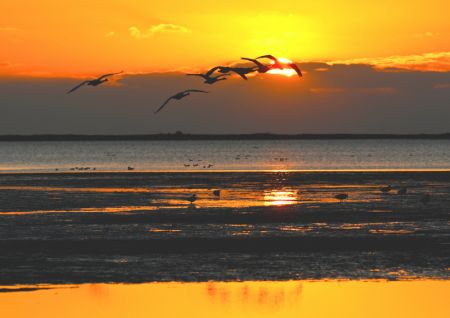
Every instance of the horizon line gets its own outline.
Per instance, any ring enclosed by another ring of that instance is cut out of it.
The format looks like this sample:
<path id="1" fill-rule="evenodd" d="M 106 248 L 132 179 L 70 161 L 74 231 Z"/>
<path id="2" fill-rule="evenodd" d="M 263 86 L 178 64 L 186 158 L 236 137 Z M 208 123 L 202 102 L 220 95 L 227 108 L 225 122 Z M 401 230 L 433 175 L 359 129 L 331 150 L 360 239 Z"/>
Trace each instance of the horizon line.
<path id="1" fill-rule="evenodd" d="M 250 133 L 232 134 L 228 133 L 220 134 L 200 134 L 184 133 L 179 131 L 174 133 L 136 134 L 8 134 L 0 135 L 0 142 L 3 141 L 95 141 L 138 140 L 159 140 L 284 140 L 345 139 L 450 139 L 450 132 L 444 133 L 427 133 L 405 134 L 379 133 L 301 133 L 291 134 L 269 133 Z"/>

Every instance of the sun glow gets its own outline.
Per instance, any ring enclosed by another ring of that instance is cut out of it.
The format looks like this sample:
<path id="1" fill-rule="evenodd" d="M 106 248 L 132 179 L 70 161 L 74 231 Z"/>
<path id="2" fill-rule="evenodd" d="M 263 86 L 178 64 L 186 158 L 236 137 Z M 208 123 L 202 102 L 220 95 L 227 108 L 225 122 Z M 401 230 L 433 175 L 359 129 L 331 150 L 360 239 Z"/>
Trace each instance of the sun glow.
<path id="1" fill-rule="evenodd" d="M 267 73 L 272 74 L 278 75 L 282 75 L 287 77 L 291 77 L 297 75 L 296 71 L 293 69 L 289 67 L 289 64 L 293 63 L 292 61 L 286 58 L 282 57 L 278 58 L 277 58 L 279 62 L 281 62 L 285 68 L 281 69 L 273 69 L 268 71 Z M 274 64 L 274 61 L 271 61 L 271 64 Z"/>

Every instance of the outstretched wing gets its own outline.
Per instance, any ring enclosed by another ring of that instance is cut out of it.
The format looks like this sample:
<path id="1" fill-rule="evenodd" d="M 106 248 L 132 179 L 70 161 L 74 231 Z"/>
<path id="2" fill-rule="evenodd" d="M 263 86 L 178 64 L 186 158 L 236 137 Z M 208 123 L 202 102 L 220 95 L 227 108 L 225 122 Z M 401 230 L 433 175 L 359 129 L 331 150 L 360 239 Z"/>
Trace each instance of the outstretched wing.
<path id="1" fill-rule="evenodd" d="M 273 60 L 274 62 L 278 62 L 278 59 L 271 55 L 264 55 L 256 58 L 258 59 L 263 58 L 267 58 Z"/>
<path id="2" fill-rule="evenodd" d="M 206 76 L 203 74 L 185 74 L 188 76 L 198 76 L 203 78 Z"/>
<path id="3" fill-rule="evenodd" d="M 209 77 L 217 70 L 223 67 L 221 66 L 218 66 L 214 67 L 208 71 L 205 75 L 208 77 Z"/>
<path id="4" fill-rule="evenodd" d="M 298 77 L 303 77 L 302 73 L 301 71 L 295 63 L 292 63 L 288 65 L 290 66 L 290 67 L 296 71 L 296 73 L 300 76 Z"/>
<path id="5" fill-rule="evenodd" d="M 241 59 L 250 61 L 257 65 L 259 67 L 263 66 L 263 64 L 258 61 L 254 59 L 243 57 L 241 57 Z"/>
<path id="6" fill-rule="evenodd" d="M 76 86 L 66 93 L 68 94 L 76 90 L 82 86 L 90 82 L 91 81 L 86 80 L 88 81 L 85 81 Z"/>
<path id="7" fill-rule="evenodd" d="M 169 97 L 154 113 L 155 114 L 156 114 L 163 109 L 166 104 L 172 99 L 173 99 L 174 96 Z"/>
<path id="8" fill-rule="evenodd" d="M 113 73 L 105 74 L 99 77 L 98 80 L 105 79 L 103 78 L 109 77 L 115 75 L 117 75 L 123 73 L 123 71 L 115 73 Z"/>
<path id="9" fill-rule="evenodd" d="M 240 72 L 235 69 L 231 69 L 231 71 L 235 72 L 237 74 L 242 78 L 245 80 L 247 80 L 249 79 L 245 76 L 246 75 Z"/>
<path id="10" fill-rule="evenodd" d="M 187 93 L 190 92 L 195 92 L 210 93 L 207 91 L 200 90 L 194 89 L 190 89 L 183 91 Z"/>

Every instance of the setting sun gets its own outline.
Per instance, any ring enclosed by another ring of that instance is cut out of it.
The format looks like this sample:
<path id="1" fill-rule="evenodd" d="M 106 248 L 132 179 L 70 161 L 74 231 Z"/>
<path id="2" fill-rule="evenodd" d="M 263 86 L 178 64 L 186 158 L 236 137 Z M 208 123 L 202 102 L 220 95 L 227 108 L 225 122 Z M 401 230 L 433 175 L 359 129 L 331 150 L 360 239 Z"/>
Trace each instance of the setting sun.
<path id="1" fill-rule="evenodd" d="M 295 70 L 289 67 L 289 63 L 290 64 L 294 63 L 292 61 L 288 59 L 283 57 L 278 57 L 280 58 L 277 58 L 279 62 L 281 62 L 285 68 L 281 69 L 273 69 L 267 72 L 267 73 L 277 75 L 282 75 L 288 77 L 296 76 L 297 74 Z M 271 64 L 274 64 L 274 61 L 271 61 Z"/>

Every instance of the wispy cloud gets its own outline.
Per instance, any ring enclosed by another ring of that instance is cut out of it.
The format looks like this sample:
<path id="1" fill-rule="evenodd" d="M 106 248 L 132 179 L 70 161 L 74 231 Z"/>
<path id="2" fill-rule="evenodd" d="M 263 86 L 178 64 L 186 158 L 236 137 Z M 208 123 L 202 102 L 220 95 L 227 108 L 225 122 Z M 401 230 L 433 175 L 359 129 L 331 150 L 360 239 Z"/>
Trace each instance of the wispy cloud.
<path id="1" fill-rule="evenodd" d="M 8 67 L 12 65 L 9 61 L 0 61 L 0 67 Z"/>
<path id="2" fill-rule="evenodd" d="M 450 83 L 441 83 L 434 85 L 434 88 L 439 89 L 450 89 Z"/>
<path id="3" fill-rule="evenodd" d="M 399 56 L 401 55 L 379 58 L 365 58 L 331 62 L 330 64 L 365 64 L 372 65 L 380 69 L 397 69 L 419 71 L 428 71 L 445 72 L 450 71 L 450 52 L 431 52 L 429 53 Z"/>
<path id="4" fill-rule="evenodd" d="M 133 26 L 129 28 L 130 36 L 137 39 L 145 38 L 149 38 L 157 33 L 189 33 L 193 31 L 183 26 L 174 24 L 159 24 L 157 25 L 152 26 L 146 30 L 142 30 L 134 26 Z"/>
<path id="5" fill-rule="evenodd" d="M 434 37 L 439 35 L 439 33 L 428 32 L 424 32 L 422 33 L 413 33 L 412 36 L 418 38 L 427 38 Z"/>
<path id="6" fill-rule="evenodd" d="M 106 37 L 111 37 L 115 36 L 116 33 L 113 31 L 106 33 Z"/>

